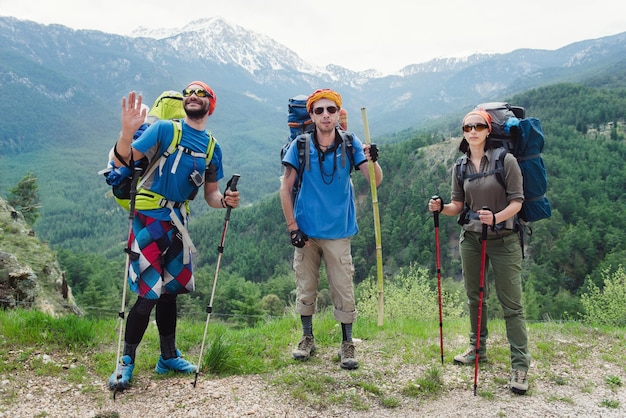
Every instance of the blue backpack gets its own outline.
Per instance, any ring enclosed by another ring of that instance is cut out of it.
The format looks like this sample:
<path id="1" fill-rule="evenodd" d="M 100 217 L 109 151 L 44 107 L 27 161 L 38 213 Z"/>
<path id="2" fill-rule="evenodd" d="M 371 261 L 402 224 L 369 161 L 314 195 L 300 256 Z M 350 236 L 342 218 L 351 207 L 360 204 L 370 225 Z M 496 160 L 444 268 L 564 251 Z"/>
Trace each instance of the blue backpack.
<path id="1" fill-rule="evenodd" d="M 544 145 L 544 135 L 539 119 L 532 117 L 526 118 L 524 108 L 511 106 L 507 103 L 495 102 L 481 104 L 476 107 L 487 111 L 493 118 L 490 137 L 493 145 L 497 148 L 494 154 L 492 167 L 486 172 L 470 176 L 466 174 L 467 156 L 460 157 L 457 161 L 455 169 L 457 180 L 461 186 L 466 178 L 495 174 L 499 183 L 505 188 L 504 173 L 504 157 L 507 152 L 511 153 L 516 157 L 523 176 L 524 202 L 518 216 L 522 221 L 532 222 L 551 217 L 551 206 L 545 195 L 547 188 L 547 172 L 541 155 Z"/>
<path id="2" fill-rule="evenodd" d="M 309 115 L 306 105 L 308 97 L 304 95 L 299 95 L 289 99 L 288 108 L 288 125 L 290 129 L 290 140 L 295 139 L 298 135 L 310 132 L 312 132 L 315 127 Z"/>

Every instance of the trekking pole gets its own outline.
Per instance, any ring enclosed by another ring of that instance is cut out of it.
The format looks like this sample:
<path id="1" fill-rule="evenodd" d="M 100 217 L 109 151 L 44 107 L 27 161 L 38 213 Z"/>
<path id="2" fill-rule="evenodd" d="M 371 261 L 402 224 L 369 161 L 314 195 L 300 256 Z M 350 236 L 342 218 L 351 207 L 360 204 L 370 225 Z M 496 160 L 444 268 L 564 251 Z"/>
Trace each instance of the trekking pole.
<path id="1" fill-rule="evenodd" d="M 371 190 L 375 232 L 376 247 L 377 265 L 378 304 L 378 326 L 383 326 L 383 313 L 384 309 L 383 294 L 383 275 L 382 252 L 380 217 L 379 212 L 374 163 L 370 160 L 368 163 L 370 184 Z M 366 108 L 362 106 L 361 110 L 363 122 L 366 144 L 371 144 L 370 135 L 366 112 Z"/>
<path id="2" fill-rule="evenodd" d="M 476 337 L 475 360 L 474 383 L 474 396 L 476 396 L 477 387 L 478 371 L 480 340 L 481 331 L 482 311 L 483 294 L 484 288 L 486 256 L 487 232 L 488 224 L 482 224 L 481 245 L 481 266 L 480 271 L 479 294 L 479 300 L 477 318 L 477 333 Z M 482 210 L 490 210 L 487 206 L 483 206 Z"/>
<path id="3" fill-rule="evenodd" d="M 441 362 L 443 366 L 444 363 L 443 329 L 442 299 L 441 280 L 441 268 L 440 251 L 439 228 L 439 215 L 440 211 L 434 211 L 433 215 L 435 234 L 436 258 L 437 272 L 438 298 L 439 314 L 440 342 Z M 441 197 L 434 195 L 431 199 L 440 201 L 443 209 L 443 201 Z"/>
<path id="4" fill-rule="evenodd" d="M 120 319 L 118 341 L 115 367 L 117 380 L 113 392 L 113 399 L 115 400 L 117 390 L 117 382 L 122 377 L 119 365 L 125 316 L 125 309 L 126 289 L 128 278 L 128 271 L 130 267 L 130 244 L 127 240 L 127 247 L 125 248 L 126 256 L 125 269 L 121 305 L 118 315 Z M 134 167 L 133 176 L 131 181 L 129 207 L 129 232 L 128 239 L 130 239 L 133 224 L 138 180 L 141 175 L 142 169 L 138 167 Z"/>
<path id="5" fill-rule="evenodd" d="M 224 223 L 220 244 L 218 248 L 218 257 L 216 267 L 209 304 L 208 304 L 206 309 L 207 315 L 199 357 L 194 379 L 193 386 L 195 389 L 202 362 L 202 358 L 209 322 L 212 311 L 212 308 L 216 285 L 224 248 L 225 237 L 230 218 L 231 206 L 227 205 L 226 213 Z M 234 175 L 228 183 L 230 185 L 226 188 L 236 192 L 237 183 L 240 177 L 239 173 Z"/>

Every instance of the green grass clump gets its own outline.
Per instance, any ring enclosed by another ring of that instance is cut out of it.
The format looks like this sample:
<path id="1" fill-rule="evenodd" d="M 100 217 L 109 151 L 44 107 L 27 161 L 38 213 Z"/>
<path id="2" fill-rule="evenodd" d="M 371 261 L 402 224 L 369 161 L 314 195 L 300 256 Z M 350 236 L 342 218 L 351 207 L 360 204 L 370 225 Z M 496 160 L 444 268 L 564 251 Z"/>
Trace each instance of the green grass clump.
<path id="1" fill-rule="evenodd" d="M 62 348 L 92 347 L 97 343 L 98 331 L 98 322 L 88 319 L 71 315 L 55 318 L 40 311 L 29 311 L 16 310 L 3 312 L 3 320 L 0 324 L 0 332 L 4 337 L 6 344 L 19 346 L 24 345 L 34 345 L 43 343 Z"/>
<path id="2" fill-rule="evenodd" d="M 438 367 L 432 367 L 425 371 L 424 375 L 416 379 L 415 382 L 410 382 L 403 390 L 403 392 L 406 396 L 417 397 L 421 395 L 426 396 L 435 396 L 441 393 L 443 389 L 444 383 L 442 379 L 441 372 Z"/>

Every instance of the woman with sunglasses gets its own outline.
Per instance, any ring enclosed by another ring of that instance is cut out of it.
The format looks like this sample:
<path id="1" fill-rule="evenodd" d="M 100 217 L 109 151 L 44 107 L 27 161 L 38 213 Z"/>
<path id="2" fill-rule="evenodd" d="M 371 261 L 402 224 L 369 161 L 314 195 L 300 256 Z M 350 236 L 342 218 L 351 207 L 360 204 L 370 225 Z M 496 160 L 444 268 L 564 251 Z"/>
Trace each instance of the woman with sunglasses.
<path id="1" fill-rule="evenodd" d="M 491 114 L 481 109 L 474 109 L 464 117 L 462 122 L 463 138 L 458 148 L 467 159 L 466 172 L 462 185 L 457 180 L 456 173 L 452 173 L 452 183 L 451 202 L 446 204 L 439 197 L 429 200 L 429 210 L 451 216 L 459 216 L 459 222 L 462 226 L 459 243 L 465 287 L 468 300 L 471 330 L 469 334 L 469 347 L 465 352 L 454 357 L 454 363 L 464 365 L 475 365 L 479 304 L 481 298 L 480 283 L 483 247 L 481 238 L 483 226 L 487 226 L 487 239 L 485 249 L 484 279 L 478 357 L 479 362 L 487 360 L 486 342 L 488 334 L 487 321 L 487 300 L 489 293 L 489 285 L 486 278 L 489 265 L 493 271 L 497 297 L 503 310 L 509 344 L 512 371 L 508 386 L 515 394 L 525 394 L 528 389 L 527 373 L 530 365 L 527 330 L 523 313 L 521 271 L 522 255 L 519 235 L 515 229 L 515 216 L 521 208 L 524 197 L 521 171 L 514 156 L 508 153 L 504 160 L 505 189 L 500 185 L 494 172 L 493 156 L 494 152 L 489 136 L 492 126 Z"/>
<path id="2" fill-rule="evenodd" d="M 286 168 L 280 190 L 281 202 L 292 244 L 295 248 L 293 263 L 296 277 L 296 308 L 301 317 L 303 336 L 293 354 L 293 359 L 301 361 L 308 360 L 315 349 L 315 344 L 312 325 L 312 316 L 316 311 L 317 293 L 320 276 L 321 259 L 324 259 L 330 290 L 330 296 L 334 306 L 334 318 L 342 324 L 342 343 L 340 353 L 340 367 L 349 370 L 358 368 L 352 336 L 352 325 L 356 319 L 356 309 L 353 285 L 354 268 L 351 253 L 351 237 L 358 232 L 353 189 L 351 179 L 352 168 L 357 168 L 369 182 L 368 164 L 373 164 L 376 184 L 380 184 L 383 176 L 382 170 L 377 162 L 378 150 L 374 144 L 364 144 L 352 133 L 352 147 L 346 145 L 338 129 L 342 99 L 340 94 L 330 89 L 319 89 L 309 96 L 306 105 L 311 118 L 315 125 L 313 133 L 305 138 L 309 143 L 309 168 L 302 171 L 301 188 L 293 201 L 292 190 L 297 178 L 300 164 L 298 139 L 293 141 L 283 157 L 283 164 Z M 346 153 L 352 152 L 354 156 L 346 158 Z"/>

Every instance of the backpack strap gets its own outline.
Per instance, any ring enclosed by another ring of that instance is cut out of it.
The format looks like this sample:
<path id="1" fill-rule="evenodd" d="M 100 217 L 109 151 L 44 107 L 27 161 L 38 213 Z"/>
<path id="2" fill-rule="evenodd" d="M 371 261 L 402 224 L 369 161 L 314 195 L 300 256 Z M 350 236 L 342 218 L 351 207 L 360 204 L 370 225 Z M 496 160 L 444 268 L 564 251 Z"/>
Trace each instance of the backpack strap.
<path id="1" fill-rule="evenodd" d="M 177 155 L 174 163 L 172 166 L 171 173 L 175 174 L 181 157 L 183 153 L 195 157 L 199 157 L 207 160 L 206 165 L 208 166 L 212 158 L 216 144 L 215 140 L 211 133 L 207 132 L 209 139 L 206 153 L 195 152 L 185 147 L 180 145 L 182 134 L 182 125 L 180 120 L 172 120 L 174 131 L 172 140 L 166 151 L 162 154 L 160 158 L 148 167 L 148 171 L 143 176 L 138 188 L 139 189 L 150 176 L 156 168 L 157 164 L 156 163 L 158 160 L 159 171 L 161 175 L 163 167 L 167 158 L 175 152 L 180 151 Z"/>
<path id="2" fill-rule="evenodd" d="M 464 180 L 473 181 L 473 180 L 495 174 L 498 181 L 503 188 L 505 188 L 504 169 L 504 159 L 507 151 L 504 147 L 500 147 L 495 149 L 491 157 L 489 170 L 482 172 L 470 174 L 467 174 L 467 156 L 465 155 L 458 158 L 455 165 L 455 171 L 458 183 L 462 187 Z"/>
<path id="3" fill-rule="evenodd" d="M 212 159 L 216 145 L 216 141 L 211 132 L 210 131 L 206 133 L 209 138 L 209 142 L 207 147 L 207 151 L 205 156 L 206 162 L 206 167 L 208 167 Z"/>
<path id="4" fill-rule="evenodd" d="M 190 260 L 189 253 L 189 249 L 193 253 L 197 252 L 196 248 L 192 241 L 187 228 L 187 215 L 189 211 L 188 201 L 180 202 L 169 201 L 163 196 L 159 194 L 142 188 L 137 194 L 137 199 L 135 207 L 138 210 L 152 210 L 158 208 L 168 208 L 170 211 L 170 218 L 172 222 L 177 228 L 182 237 L 183 247 L 183 263 L 188 264 Z M 181 213 L 183 212 L 183 207 L 185 208 L 182 222 L 174 209 L 180 209 Z"/>
<path id="5" fill-rule="evenodd" d="M 338 128 L 338 132 L 341 138 L 345 148 L 345 152 L 342 153 L 342 167 L 345 167 L 345 156 L 347 153 L 349 159 L 350 167 L 351 172 L 354 167 L 354 152 L 353 143 L 354 135 Z"/>
<path id="6" fill-rule="evenodd" d="M 305 169 L 305 167 L 307 171 L 310 170 L 310 149 L 311 133 L 305 133 L 297 136 L 295 139 L 298 152 L 298 163 L 297 176 L 294 184 L 292 190 L 292 201 L 295 201 L 296 196 L 301 186 L 302 178 Z"/>
<path id="7" fill-rule="evenodd" d="M 507 153 L 507 148 L 501 147 L 495 150 L 492 156 L 491 169 L 496 176 L 497 179 L 501 186 L 506 190 L 505 177 L 504 172 L 505 174 L 504 165 L 504 160 Z"/>
<path id="8" fill-rule="evenodd" d="M 145 182 L 152 174 L 158 165 L 161 175 L 162 173 L 162 169 L 168 156 L 172 154 L 177 148 L 182 136 L 182 126 L 180 120 L 172 120 L 174 131 L 173 135 L 172 140 L 167 150 L 157 159 L 150 163 L 145 173 L 143 174 L 141 179 L 137 186 L 137 190 L 140 190 Z"/>
<path id="9" fill-rule="evenodd" d="M 310 149 L 311 133 L 304 133 L 296 137 L 297 145 L 298 149 L 299 175 L 301 175 L 305 167 L 308 172 L 310 169 Z"/>
<path id="10" fill-rule="evenodd" d="M 182 135 L 182 124 L 180 120 L 172 120 L 174 132 L 172 140 L 168 148 L 165 152 L 160 160 L 159 169 L 160 174 L 162 174 L 162 170 L 166 159 L 177 150 L 182 151 L 177 154 L 171 169 L 171 173 L 175 174 L 180 160 L 182 156 L 184 147 L 179 146 Z"/>
<path id="11" fill-rule="evenodd" d="M 183 245 L 183 264 L 188 264 L 190 261 L 190 257 L 189 253 L 190 251 L 195 254 L 197 250 L 191 239 L 190 235 L 187 228 L 187 216 L 183 216 L 183 221 L 181 222 L 174 209 L 176 203 L 168 201 L 166 205 L 170 210 L 170 218 L 177 228 L 180 233 L 182 237 Z M 188 210 L 188 202 L 185 202 L 186 206 Z"/>
<path id="12" fill-rule="evenodd" d="M 292 198 L 295 202 L 295 198 L 301 186 L 303 174 L 305 170 L 310 171 L 310 152 L 312 133 L 308 132 L 303 134 L 298 135 L 294 140 L 298 149 L 298 167 L 297 178 L 292 191 Z M 354 163 L 353 134 L 337 129 L 338 132 L 345 147 L 345 152 L 342 152 L 342 167 L 345 167 L 345 156 L 347 153 L 350 164 L 350 172 L 354 167 Z"/>
<path id="13" fill-rule="evenodd" d="M 467 167 L 467 155 L 463 155 L 456 160 L 455 167 L 455 175 L 458 183 L 461 189 L 463 189 L 463 184 Z"/>

